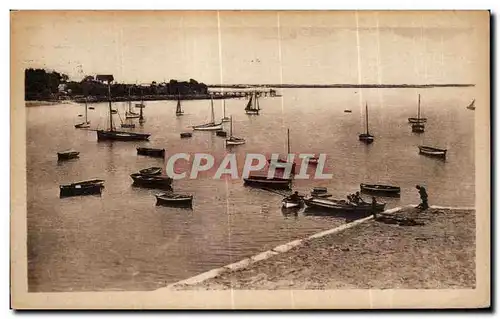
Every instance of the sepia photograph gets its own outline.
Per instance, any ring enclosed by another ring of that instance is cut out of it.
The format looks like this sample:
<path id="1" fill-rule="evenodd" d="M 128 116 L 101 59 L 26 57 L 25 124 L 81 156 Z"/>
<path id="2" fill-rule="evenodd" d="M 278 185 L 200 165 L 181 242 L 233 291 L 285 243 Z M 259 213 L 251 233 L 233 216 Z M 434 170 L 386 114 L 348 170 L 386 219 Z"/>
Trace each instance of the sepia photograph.
<path id="1" fill-rule="evenodd" d="M 197 11 L 18 11 L 10 11 L 11 37 L 11 302 L 14 309 L 124 308 L 185 309 L 271 309 L 464 308 L 490 307 L 490 11 L 291 11 Z"/>

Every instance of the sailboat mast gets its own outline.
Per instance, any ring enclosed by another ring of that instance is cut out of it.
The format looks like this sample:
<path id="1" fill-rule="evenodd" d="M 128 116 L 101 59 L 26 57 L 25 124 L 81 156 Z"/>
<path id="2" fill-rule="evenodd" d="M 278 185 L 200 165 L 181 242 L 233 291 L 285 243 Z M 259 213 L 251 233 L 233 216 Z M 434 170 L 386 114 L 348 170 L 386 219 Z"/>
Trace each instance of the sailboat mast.
<path id="1" fill-rule="evenodd" d="M 366 134 L 369 134 L 368 119 L 368 110 L 367 103 L 365 103 L 365 107 L 366 119 Z"/>
<path id="2" fill-rule="evenodd" d="M 226 107 L 225 100 L 223 100 L 223 118 L 226 118 Z"/>
<path id="3" fill-rule="evenodd" d="M 141 97 L 140 112 L 139 120 L 143 120 L 143 109 L 144 105 L 143 100 L 143 89 L 141 85 Z"/>
<path id="4" fill-rule="evenodd" d="M 287 154 L 290 154 L 290 131 L 288 127 L 287 132 Z"/>
<path id="5" fill-rule="evenodd" d="M 418 94 L 418 110 L 417 119 L 420 120 L 420 94 Z"/>
<path id="6" fill-rule="evenodd" d="M 230 120 L 230 137 L 234 136 L 233 135 L 233 119 L 231 115 Z"/>
<path id="7" fill-rule="evenodd" d="M 213 104 L 213 98 L 211 98 L 211 123 L 215 123 L 214 109 Z"/>
<path id="8" fill-rule="evenodd" d="M 109 115 L 110 127 L 110 131 L 113 131 L 114 129 L 113 125 L 112 112 L 111 94 L 110 87 L 110 81 L 108 81 L 108 91 L 109 109 Z"/>
<path id="9" fill-rule="evenodd" d="M 86 95 L 85 100 L 85 123 L 88 123 L 87 115 L 88 111 L 87 106 L 88 108 L 87 101 L 88 97 Z"/>

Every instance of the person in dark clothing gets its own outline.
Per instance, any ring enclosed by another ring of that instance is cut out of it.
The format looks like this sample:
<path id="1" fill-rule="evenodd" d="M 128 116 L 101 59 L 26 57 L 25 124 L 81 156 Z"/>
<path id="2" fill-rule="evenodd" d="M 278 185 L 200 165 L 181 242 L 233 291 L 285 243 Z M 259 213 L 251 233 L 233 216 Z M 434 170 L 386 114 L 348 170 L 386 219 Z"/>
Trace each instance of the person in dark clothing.
<path id="1" fill-rule="evenodd" d="M 416 207 L 420 209 L 425 210 L 428 208 L 429 208 L 428 203 L 428 196 L 426 190 L 423 186 L 417 185 L 416 184 L 416 188 L 420 191 L 419 192 L 421 203 Z"/>
<path id="2" fill-rule="evenodd" d="M 296 201 L 300 200 L 300 197 L 298 191 L 296 191 L 288 198 L 291 200 Z"/>
<path id="3" fill-rule="evenodd" d="M 373 195 L 372 198 L 372 213 L 374 217 L 375 220 L 377 217 L 376 212 L 377 214 L 377 202 L 375 197 Z"/>

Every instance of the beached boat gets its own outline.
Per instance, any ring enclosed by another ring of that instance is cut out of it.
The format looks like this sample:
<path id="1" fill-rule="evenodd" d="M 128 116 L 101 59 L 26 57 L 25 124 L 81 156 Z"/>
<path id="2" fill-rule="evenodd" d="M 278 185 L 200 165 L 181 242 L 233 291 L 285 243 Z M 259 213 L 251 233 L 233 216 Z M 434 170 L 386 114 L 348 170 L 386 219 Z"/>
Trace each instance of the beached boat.
<path id="1" fill-rule="evenodd" d="M 88 110 L 87 97 L 85 97 L 85 117 L 84 122 L 74 125 L 75 128 L 89 128 L 90 126 L 90 121 L 88 121 L 88 117 L 87 116 L 88 114 Z"/>
<path id="2" fill-rule="evenodd" d="M 154 148 L 138 147 L 137 150 L 137 154 L 140 155 L 155 157 L 164 157 L 165 155 L 165 149 Z"/>
<path id="3" fill-rule="evenodd" d="M 399 186 L 384 185 L 378 184 L 366 184 L 362 183 L 361 182 L 360 187 L 361 192 L 385 195 L 399 195 L 401 190 Z"/>
<path id="4" fill-rule="evenodd" d="M 438 148 L 429 146 L 420 145 L 418 146 L 419 150 L 419 154 L 427 155 L 428 156 L 445 158 L 446 157 L 447 149 Z"/>
<path id="5" fill-rule="evenodd" d="M 162 172 L 162 168 L 160 167 L 148 167 L 150 168 L 143 169 L 139 171 L 140 174 L 145 175 L 160 175 Z"/>
<path id="6" fill-rule="evenodd" d="M 246 114 L 251 115 L 259 115 L 260 107 L 260 105 L 258 101 L 258 97 L 256 92 L 254 91 L 250 97 L 249 101 L 246 106 L 245 109 Z"/>
<path id="7" fill-rule="evenodd" d="M 221 130 L 222 128 L 222 122 L 216 123 L 215 122 L 214 110 L 213 105 L 213 99 L 211 99 L 211 121 L 205 124 L 198 125 L 194 126 L 192 126 L 193 130 L 202 130 L 206 131 L 215 130 Z"/>
<path id="8" fill-rule="evenodd" d="M 366 132 L 358 135 L 359 140 L 366 144 L 369 144 L 373 142 L 374 140 L 374 136 L 369 133 L 368 118 L 368 107 L 366 102 L 365 107 L 365 114 L 366 120 L 365 118 L 366 126 Z"/>
<path id="9" fill-rule="evenodd" d="M 241 145 L 246 143 L 246 140 L 243 138 L 237 137 L 233 135 L 233 124 L 232 115 L 230 118 L 230 134 L 229 138 L 227 138 L 225 142 L 226 146 L 230 146 Z"/>
<path id="10" fill-rule="evenodd" d="M 129 176 L 134 180 L 133 184 L 137 186 L 149 188 L 167 189 L 171 188 L 172 180 L 170 177 L 163 175 L 146 175 L 139 173 L 134 173 Z"/>
<path id="11" fill-rule="evenodd" d="M 251 174 L 246 178 L 244 178 L 244 184 L 251 186 L 280 189 L 290 189 L 291 187 L 292 179 L 288 178 L 278 178 L 276 177 L 272 178 L 268 178 L 267 174 L 263 175 L 258 174 Z"/>
<path id="12" fill-rule="evenodd" d="M 111 81 L 113 81 L 113 76 L 111 75 L 104 76 L 108 82 L 108 91 L 109 113 L 109 129 L 105 130 L 96 130 L 97 136 L 98 141 L 105 140 L 129 141 L 148 140 L 151 134 L 145 133 L 138 133 L 132 132 L 118 131 L 114 128 L 113 121 L 113 114 L 111 98 L 110 85 Z"/>
<path id="13" fill-rule="evenodd" d="M 310 208 L 322 209 L 334 212 L 343 212 L 360 213 L 364 213 L 368 214 L 373 212 L 372 204 L 362 202 L 358 204 L 351 203 L 344 200 L 337 200 L 320 198 L 310 197 L 304 199 L 305 204 Z M 382 212 L 385 208 L 386 203 L 377 203 L 376 206 L 375 212 Z"/>
<path id="14" fill-rule="evenodd" d="M 57 152 L 58 160 L 67 160 L 77 158 L 79 157 L 80 152 L 73 150 L 64 150 L 66 151 Z"/>
<path id="15" fill-rule="evenodd" d="M 156 194 L 155 196 L 157 200 L 156 205 L 171 206 L 175 206 L 192 207 L 193 197 L 193 195 L 183 194 L 177 194 L 170 192 L 166 192 L 168 193 L 164 193 Z"/>
<path id="16" fill-rule="evenodd" d="M 104 180 L 96 179 L 89 180 L 83 181 L 67 184 L 60 185 L 60 197 L 78 196 L 89 195 L 101 194 L 101 192 L 104 187 Z"/>
<path id="17" fill-rule="evenodd" d="M 192 137 L 192 133 L 188 132 L 182 132 L 184 133 L 180 133 L 180 137 L 183 138 L 187 138 Z"/>
<path id="18" fill-rule="evenodd" d="M 470 110 L 475 110 L 475 100 L 474 98 L 471 102 L 466 108 Z"/>
<path id="19" fill-rule="evenodd" d="M 223 119 L 222 117 L 221 122 L 229 122 L 230 120 L 230 118 L 226 116 L 226 104 L 224 99 L 223 101 Z"/>
<path id="20" fill-rule="evenodd" d="M 176 109 L 176 116 L 181 116 L 185 113 L 184 112 L 181 107 L 180 96 L 179 94 L 178 97 Z"/>
<path id="21" fill-rule="evenodd" d="M 420 115 L 420 94 L 418 94 L 418 103 L 417 116 L 416 118 L 412 117 L 408 118 L 408 122 L 412 124 L 422 124 L 427 122 L 427 118 L 422 118 Z"/>

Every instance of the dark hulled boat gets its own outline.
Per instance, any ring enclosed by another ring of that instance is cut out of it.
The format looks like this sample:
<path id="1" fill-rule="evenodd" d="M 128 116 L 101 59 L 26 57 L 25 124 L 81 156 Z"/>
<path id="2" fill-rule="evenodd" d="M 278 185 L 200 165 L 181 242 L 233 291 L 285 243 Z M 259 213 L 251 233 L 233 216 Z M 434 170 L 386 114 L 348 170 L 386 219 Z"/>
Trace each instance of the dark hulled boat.
<path id="1" fill-rule="evenodd" d="M 60 185 L 60 197 L 79 196 L 88 195 L 92 195 L 101 194 L 102 190 L 104 187 L 104 180 L 96 179 L 92 179 L 94 180 L 89 180 L 67 184 Z"/>
<path id="2" fill-rule="evenodd" d="M 366 132 L 358 135 L 358 137 L 360 141 L 366 144 L 371 144 L 374 140 L 374 136 L 369 133 L 368 118 L 368 107 L 366 102 L 365 107 L 365 113 L 366 121 L 365 119 L 366 125 Z"/>
<path id="3" fill-rule="evenodd" d="M 244 184 L 251 186 L 260 187 L 280 189 L 290 189 L 291 187 L 292 179 L 286 178 L 277 178 L 279 177 L 268 178 L 267 174 L 263 175 L 257 174 L 251 174 L 246 178 L 244 178 Z"/>
<path id="4" fill-rule="evenodd" d="M 141 155 L 155 157 L 164 157 L 165 155 L 165 149 L 151 148 L 142 147 L 138 147 L 137 150 L 137 155 Z"/>
<path id="5" fill-rule="evenodd" d="M 447 149 L 443 149 L 434 147 L 420 145 L 418 146 L 419 150 L 419 154 L 435 157 L 444 158 L 446 157 Z"/>
<path id="6" fill-rule="evenodd" d="M 192 207 L 193 197 L 193 195 L 183 194 L 177 194 L 170 192 L 169 193 L 165 193 L 157 194 L 155 196 L 157 200 L 156 205 L 168 206 L 179 207 Z"/>
<path id="7" fill-rule="evenodd" d="M 322 198 L 326 198 L 334 196 L 332 194 L 328 193 L 328 189 L 325 187 L 314 187 L 312 191 L 310 193 L 312 197 Z"/>
<path id="8" fill-rule="evenodd" d="M 259 115 L 260 107 L 260 105 L 258 101 L 258 97 L 256 92 L 253 92 L 251 96 L 250 97 L 249 101 L 246 106 L 245 109 L 246 114 L 251 115 Z"/>
<path id="9" fill-rule="evenodd" d="M 139 171 L 140 174 L 145 175 L 160 175 L 162 172 L 162 168 L 160 167 L 148 167 L 150 168 L 143 169 Z"/>
<path id="10" fill-rule="evenodd" d="M 134 173 L 129 176 L 134 180 L 133 184 L 140 187 L 152 188 L 165 189 L 170 189 L 173 180 L 169 177 L 164 175 L 146 175 L 139 173 Z"/>
<path id="11" fill-rule="evenodd" d="M 362 202 L 358 204 L 351 203 L 344 200 L 336 200 L 320 198 L 309 197 L 304 199 L 305 204 L 310 208 L 319 209 L 334 212 L 347 212 L 355 214 L 368 214 L 373 213 L 372 203 L 366 203 Z M 385 208 L 386 203 L 377 203 L 376 206 L 375 212 L 382 212 Z"/>
<path id="12" fill-rule="evenodd" d="M 184 133 L 180 133 L 180 137 L 183 138 L 188 138 L 192 137 L 192 133 L 188 132 L 182 132 Z"/>
<path id="13" fill-rule="evenodd" d="M 59 162 L 60 161 L 63 160 L 67 160 L 77 158 L 79 157 L 80 152 L 73 150 L 66 150 L 57 153 Z"/>
<path id="14" fill-rule="evenodd" d="M 362 183 L 361 182 L 360 187 L 361 192 L 385 195 L 391 195 L 393 196 L 400 195 L 400 191 L 401 191 L 400 187 L 396 186 L 387 185 L 373 184 L 366 184 Z"/>
<path id="15" fill-rule="evenodd" d="M 422 118 L 420 115 L 420 93 L 418 96 L 418 103 L 417 116 L 416 118 L 412 117 L 408 118 L 408 122 L 412 124 L 418 124 L 422 125 L 427 122 L 427 118 Z M 412 127 L 412 132 L 413 130 L 413 125 Z"/>

